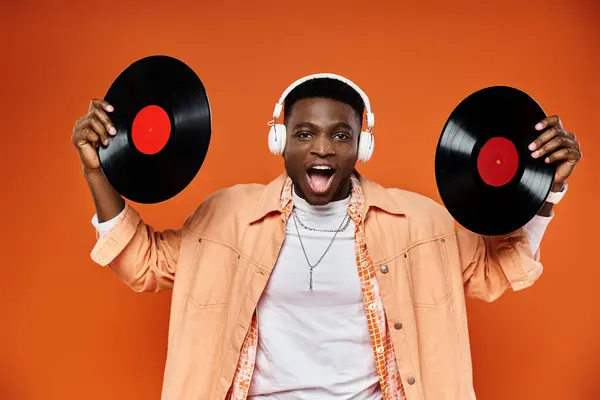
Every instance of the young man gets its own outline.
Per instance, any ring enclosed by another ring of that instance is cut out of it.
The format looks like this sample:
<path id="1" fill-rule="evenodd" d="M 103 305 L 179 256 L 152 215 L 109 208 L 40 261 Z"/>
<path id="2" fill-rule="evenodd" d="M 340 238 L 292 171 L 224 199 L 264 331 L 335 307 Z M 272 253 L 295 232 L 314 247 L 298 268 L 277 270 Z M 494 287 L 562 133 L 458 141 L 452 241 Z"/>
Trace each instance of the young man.
<path id="1" fill-rule="evenodd" d="M 367 161 L 372 150 L 370 132 L 360 133 L 366 102 L 368 126 L 374 124 L 366 98 L 351 82 L 335 77 L 305 80 L 285 97 L 284 127 L 276 124 L 269 134 L 270 149 L 277 154 L 283 152 L 286 173 L 266 185 L 252 184 L 236 185 L 209 195 L 180 228 L 156 233 L 110 185 L 101 172 L 95 148 L 114 134 L 109 116 L 113 108 L 101 100 L 93 100 L 88 114 L 76 123 L 72 139 L 80 155 L 97 212 L 93 219 L 99 238 L 91 256 L 99 265 L 108 266 L 134 291 L 156 291 L 173 288 L 173 294 L 163 395 L 167 400 L 244 399 L 474 399 L 465 302 L 465 295 L 492 302 L 508 289 L 519 290 L 531 286 L 541 274 L 538 246 L 553 210 L 549 202 L 526 227 L 503 237 L 484 237 L 456 228 L 452 219 L 440 205 L 420 195 L 397 189 L 387 189 L 356 174 L 356 159 Z M 564 130 L 557 116 L 542 120 L 537 129 L 546 131 L 532 145 L 533 157 L 546 157 L 558 166 L 553 192 L 561 192 L 581 155 L 575 136 Z"/>

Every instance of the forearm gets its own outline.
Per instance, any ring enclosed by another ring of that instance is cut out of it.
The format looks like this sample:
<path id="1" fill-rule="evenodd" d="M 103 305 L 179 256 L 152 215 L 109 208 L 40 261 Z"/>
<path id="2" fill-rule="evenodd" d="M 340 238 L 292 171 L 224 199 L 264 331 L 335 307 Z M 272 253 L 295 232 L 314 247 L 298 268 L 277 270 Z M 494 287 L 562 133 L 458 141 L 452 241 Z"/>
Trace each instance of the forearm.
<path id="1" fill-rule="evenodd" d="M 554 204 L 547 202 L 546 201 L 540 210 L 537 215 L 548 217 L 552 215 L 552 212 Z M 564 188 L 565 184 L 563 183 L 556 183 L 552 185 L 551 191 L 554 192 L 561 192 Z"/>
<path id="2" fill-rule="evenodd" d="M 90 171 L 84 169 L 84 176 L 88 184 L 92 196 L 96 211 L 98 222 L 102 222 L 107 221 L 117 216 L 125 208 L 125 202 L 121 195 L 113 188 L 104 175 L 101 170 L 94 170 Z"/>
<path id="3" fill-rule="evenodd" d="M 463 280 L 465 287 L 465 293 L 468 297 L 481 299 L 487 301 L 493 301 L 502 295 L 510 286 L 515 290 L 520 290 L 530 286 L 538 279 L 542 272 L 542 266 L 539 260 L 539 253 L 533 254 L 530 241 L 525 239 L 526 231 L 520 232 L 514 232 L 508 235 L 496 236 L 482 236 L 466 230 L 458 230 L 457 234 L 462 264 Z M 531 231 L 539 230 L 544 227 L 537 224 L 526 227 Z M 535 243 L 533 247 L 537 247 L 540 243 Z"/>
<path id="4" fill-rule="evenodd" d="M 157 232 L 149 225 L 143 222 L 140 216 L 134 208 L 126 204 L 122 216 L 114 220 L 109 220 L 112 227 L 100 235 L 91 253 L 92 260 L 103 266 L 109 266 L 129 287 L 138 292 L 157 291 L 172 287 L 179 251 L 180 243 L 185 229 L 169 229 Z"/>

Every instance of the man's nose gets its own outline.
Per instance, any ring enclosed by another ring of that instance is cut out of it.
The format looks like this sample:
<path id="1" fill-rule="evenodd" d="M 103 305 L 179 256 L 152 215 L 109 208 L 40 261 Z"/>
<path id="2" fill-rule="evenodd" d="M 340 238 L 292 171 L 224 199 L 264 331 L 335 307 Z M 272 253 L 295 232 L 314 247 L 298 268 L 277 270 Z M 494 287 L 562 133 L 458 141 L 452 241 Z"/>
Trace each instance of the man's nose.
<path id="1" fill-rule="evenodd" d="M 335 154 L 333 144 L 329 138 L 325 135 L 317 135 L 313 143 L 312 153 L 321 157 L 326 157 L 326 156 Z"/>

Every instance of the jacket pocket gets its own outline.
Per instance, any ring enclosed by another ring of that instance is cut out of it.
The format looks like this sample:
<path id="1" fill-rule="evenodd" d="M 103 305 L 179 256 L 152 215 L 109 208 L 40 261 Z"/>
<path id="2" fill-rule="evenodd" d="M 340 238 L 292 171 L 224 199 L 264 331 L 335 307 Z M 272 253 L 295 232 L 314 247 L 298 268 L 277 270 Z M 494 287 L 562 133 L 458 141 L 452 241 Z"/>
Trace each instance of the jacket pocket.
<path id="1" fill-rule="evenodd" d="M 192 261 L 189 265 L 189 270 L 187 274 L 186 290 L 188 298 L 199 307 L 210 307 L 227 305 L 229 302 L 237 268 L 240 258 L 238 252 L 226 245 L 209 239 L 197 238 L 196 249 Z"/>
<path id="2" fill-rule="evenodd" d="M 421 243 L 416 245 L 408 250 L 404 255 L 408 273 L 410 277 L 410 284 L 414 305 L 418 307 L 434 307 L 445 301 L 451 295 L 451 283 L 445 239 L 439 239 Z"/>

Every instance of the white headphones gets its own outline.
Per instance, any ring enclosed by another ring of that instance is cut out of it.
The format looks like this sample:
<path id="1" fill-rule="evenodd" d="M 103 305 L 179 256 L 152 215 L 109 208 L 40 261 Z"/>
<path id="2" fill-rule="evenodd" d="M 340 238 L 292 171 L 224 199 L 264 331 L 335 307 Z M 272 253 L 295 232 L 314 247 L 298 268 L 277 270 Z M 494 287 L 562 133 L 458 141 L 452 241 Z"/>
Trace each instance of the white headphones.
<path id="1" fill-rule="evenodd" d="M 273 115 L 273 119 L 269 124 L 271 127 L 269 132 L 268 141 L 270 152 L 276 155 L 282 154 L 285 148 L 286 140 L 286 128 L 284 124 L 277 124 L 276 121 L 280 115 L 283 108 L 283 104 L 286 97 L 295 87 L 311 79 L 329 78 L 338 80 L 352 87 L 362 98 L 366 109 L 366 116 L 367 130 L 361 132 L 359 139 L 358 157 L 358 161 L 365 162 L 371 158 L 374 148 L 374 138 L 372 134 L 372 129 L 374 125 L 374 115 L 371 109 L 369 100 L 365 93 L 356 85 L 349 80 L 339 75 L 326 73 L 320 73 L 307 76 L 296 81 L 286 89 L 275 106 Z"/>

